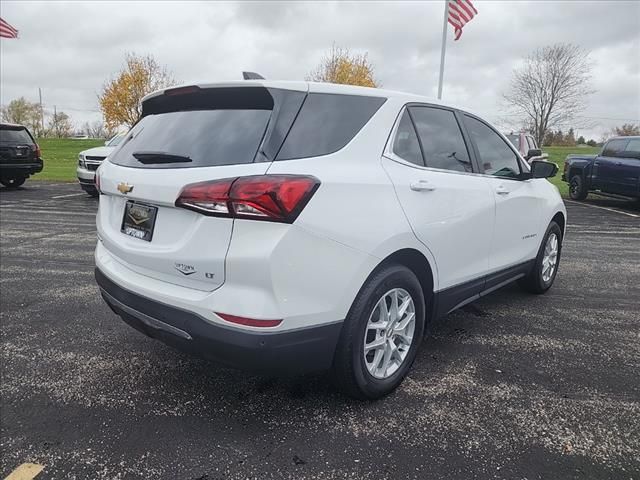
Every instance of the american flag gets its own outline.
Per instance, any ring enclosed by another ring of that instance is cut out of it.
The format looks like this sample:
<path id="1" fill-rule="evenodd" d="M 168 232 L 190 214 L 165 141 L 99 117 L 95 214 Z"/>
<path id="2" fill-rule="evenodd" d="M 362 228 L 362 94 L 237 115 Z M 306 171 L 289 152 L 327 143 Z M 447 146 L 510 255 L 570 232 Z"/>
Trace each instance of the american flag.
<path id="1" fill-rule="evenodd" d="M 9 38 L 17 38 L 18 34 L 18 30 L 16 29 L 5 21 L 4 19 L 0 18 L 0 37 Z"/>
<path id="2" fill-rule="evenodd" d="M 448 0 L 448 22 L 454 27 L 455 35 L 455 40 L 459 39 L 462 33 L 463 26 L 470 21 L 478 12 L 470 0 Z"/>

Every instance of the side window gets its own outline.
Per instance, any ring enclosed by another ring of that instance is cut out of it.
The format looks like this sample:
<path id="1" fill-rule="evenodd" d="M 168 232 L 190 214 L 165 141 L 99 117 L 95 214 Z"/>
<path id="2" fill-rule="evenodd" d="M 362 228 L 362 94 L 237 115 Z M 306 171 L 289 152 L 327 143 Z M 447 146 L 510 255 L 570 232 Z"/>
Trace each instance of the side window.
<path id="1" fill-rule="evenodd" d="M 521 173 L 520 164 L 516 155 L 496 132 L 482 122 L 474 118 L 465 115 L 465 124 L 478 149 L 480 163 L 484 169 L 484 173 L 495 176 L 516 177 Z"/>
<path id="2" fill-rule="evenodd" d="M 343 148 L 364 126 L 372 117 L 386 100 L 385 98 L 353 95 L 310 93 L 306 99 L 278 155 L 276 160 L 284 160 L 319 156 L 331 154 Z"/>
<path id="3" fill-rule="evenodd" d="M 415 123 L 417 132 L 421 143 L 425 163 L 427 167 L 463 172 L 472 172 L 472 167 L 467 149 L 460 128 L 452 111 L 436 108 L 419 106 L 408 108 Z"/>
<path id="4" fill-rule="evenodd" d="M 633 138 L 629 140 L 629 141 L 625 149 L 625 157 L 632 158 L 640 159 L 640 138 Z"/>
<path id="5" fill-rule="evenodd" d="M 528 150 L 535 149 L 537 149 L 538 148 L 533 137 L 529 136 L 527 136 L 528 148 Z"/>
<path id="6" fill-rule="evenodd" d="M 619 154 L 624 151 L 627 144 L 629 140 L 625 139 L 614 139 L 607 142 L 603 148 L 602 156 L 615 157 L 620 156 Z"/>
<path id="7" fill-rule="evenodd" d="M 409 162 L 422 166 L 424 165 L 419 143 L 413 124 L 407 110 L 405 110 L 399 124 L 393 141 L 392 152 L 399 157 Z"/>

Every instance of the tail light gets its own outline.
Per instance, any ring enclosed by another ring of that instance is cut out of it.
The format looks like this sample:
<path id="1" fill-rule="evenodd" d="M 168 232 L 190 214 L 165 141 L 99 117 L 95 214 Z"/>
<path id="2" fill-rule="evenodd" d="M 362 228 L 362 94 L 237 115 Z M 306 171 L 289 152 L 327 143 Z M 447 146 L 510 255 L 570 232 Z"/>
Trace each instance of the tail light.
<path id="1" fill-rule="evenodd" d="M 289 223 L 293 223 L 320 185 L 320 181 L 316 178 L 311 176 L 287 175 L 260 175 L 224 179 L 192 184 L 184 187 L 175 203 L 176 206 L 192 210 L 210 216 L 216 216 L 253 219 Z"/>
<path id="2" fill-rule="evenodd" d="M 95 174 L 95 183 L 96 189 L 100 195 L 102 192 L 101 193 L 100 182 L 100 176 L 99 167 Z"/>
<path id="3" fill-rule="evenodd" d="M 38 144 L 35 144 L 35 154 L 36 158 L 40 158 L 41 156 L 41 150 Z"/>

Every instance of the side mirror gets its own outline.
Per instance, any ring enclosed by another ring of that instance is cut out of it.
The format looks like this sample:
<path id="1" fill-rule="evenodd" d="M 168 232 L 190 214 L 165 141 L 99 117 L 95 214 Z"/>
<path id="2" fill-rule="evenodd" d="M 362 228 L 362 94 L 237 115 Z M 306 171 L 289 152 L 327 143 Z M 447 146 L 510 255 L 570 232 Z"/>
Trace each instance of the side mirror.
<path id="1" fill-rule="evenodd" d="M 530 149 L 527 154 L 527 157 L 525 158 L 529 159 L 535 157 L 539 157 L 543 154 L 541 149 Z"/>
<path id="2" fill-rule="evenodd" d="M 531 162 L 531 178 L 548 178 L 553 177 L 557 174 L 558 170 L 558 166 L 554 163 L 540 160 L 535 160 Z"/>

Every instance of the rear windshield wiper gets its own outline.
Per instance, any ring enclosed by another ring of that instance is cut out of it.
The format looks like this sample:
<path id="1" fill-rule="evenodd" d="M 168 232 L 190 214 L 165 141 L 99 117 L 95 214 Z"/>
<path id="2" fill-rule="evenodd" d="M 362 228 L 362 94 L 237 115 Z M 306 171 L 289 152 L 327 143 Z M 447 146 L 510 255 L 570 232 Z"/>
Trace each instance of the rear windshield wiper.
<path id="1" fill-rule="evenodd" d="M 157 164 L 180 163 L 185 163 L 192 162 L 191 158 L 186 156 L 176 155 L 165 152 L 140 151 L 132 154 L 138 161 L 146 165 L 149 164 Z"/>

